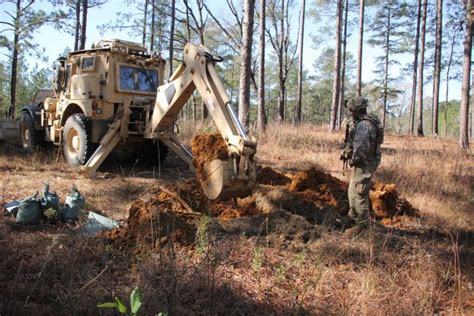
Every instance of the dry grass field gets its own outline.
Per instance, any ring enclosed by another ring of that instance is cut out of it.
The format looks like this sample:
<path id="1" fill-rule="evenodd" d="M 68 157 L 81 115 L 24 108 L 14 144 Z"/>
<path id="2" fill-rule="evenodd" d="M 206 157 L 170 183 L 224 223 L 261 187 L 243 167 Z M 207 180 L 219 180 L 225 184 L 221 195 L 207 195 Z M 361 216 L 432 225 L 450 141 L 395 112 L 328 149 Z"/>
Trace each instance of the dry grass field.
<path id="1" fill-rule="evenodd" d="M 12 217 L 0 216 L 0 315 L 23 314 L 110 314 L 95 305 L 120 297 L 125 302 L 134 287 L 139 287 L 143 296 L 142 315 L 164 312 L 171 314 L 365 314 L 474 314 L 474 153 L 460 151 L 455 141 L 387 135 L 383 147 L 383 157 L 375 181 L 395 184 L 400 194 L 419 210 L 419 216 L 400 220 L 352 240 L 345 237 L 340 227 L 328 221 L 309 222 L 297 212 L 279 211 L 267 214 L 255 214 L 227 220 L 196 214 L 191 230 L 182 229 L 183 234 L 166 235 L 160 227 L 160 235 L 153 235 L 154 223 L 141 222 L 142 230 L 152 228 L 152 239 L 119 232 L 90 237 L 80 234 L 80 225 L 49 224 L 27 227 L 16 225 Z M 132 223 L 133 201 L 151 199 L 164 186 L 170 187 L 193 176 L 180 161 L 171 158 L 160 167 L 140 166 L 119 157 L 112 157 L 101 170 L 97 179 L 88 179 L 66 165 L 53 149 L 28 156 L 10 144 L 0 144 L 0 207 L 10 201 L 32 195 L 46 180 L 63 200 L 74 183 L 84 195 L 89 209 L 117 219 L 125 226 Z M 342 134 L 330 134 L 323 128 L 310 126 L 270 125 L 266 137 L 258 140 L 257 159 L 260 166 L 268 166 L 282 173 L 294 173 L 318 166 L 335 177 L 348 182 L 348 175 L 343 175 L 339 154 Z M 185 227 L 191 220 L 181 222 L 173 217 L 165 227 Z M 192 130 L 184 128 L 180 136 L 187 140 L 191 138 Z M 162 220 L 172 216 L 162 209 Z M 164 208 L 167 203 L 154 201 Z M 188 231 L 193 234 L 189 243 Z"/>

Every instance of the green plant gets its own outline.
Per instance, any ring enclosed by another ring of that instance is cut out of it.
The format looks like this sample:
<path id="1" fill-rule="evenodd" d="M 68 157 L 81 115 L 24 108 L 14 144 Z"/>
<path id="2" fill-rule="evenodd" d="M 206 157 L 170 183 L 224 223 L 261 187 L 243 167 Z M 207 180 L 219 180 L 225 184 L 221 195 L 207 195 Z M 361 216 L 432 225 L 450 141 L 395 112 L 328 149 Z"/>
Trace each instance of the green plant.
<path id="1" fill-rule="evenodd" d="M 281 263 L 282 264 L 277 265 L 276 270 L 276 276 L 277 280 L 279 283 L 283 283 L 285 281 L 287 270 L 288 272 L 288 266 L 285 265 Z"/>
<path id="2" fill-rule="evenodd" d="M 137 315 L 142 305 L 141 293 L 138 287 L 137 288 L 136 286 L 130 295 L 130 315 Z M 115 309 L 121 314 L 129 315 L 128 314 L 128 309 L 126 305 L 117 297 L 115 297 L 115 302 L 110 302 L 104 303 L 97 305 L 97 307 L 102 308 L 111 308 Z"/>
<path id="3" fill-rule="evenodd" d="M 203 253 L 207 251 L 209 244 L 209 235 L 208 228 L 210 221 L 210 217 L 206 216 L 202 216 L 200 220 L 199 221 L 196 234 L 196 246 L 198 253 Z"/>
<path id="4" fill-rule="evenodd" d="M 255 247 L 253 251 L 252 262 L 252 267 L 253 271 L 257 273 L 259 276 L 263 261 L 263 249 L 260 247 Z"/>
<path id="5" fill-rule="evenodd" d="M 48 208 L 43 212 L 46 218 L 46 220 L 50 223 L 56 223 L 60 221 L 61 219 L 61 215 L 59 211 L 53 208 Z"/>

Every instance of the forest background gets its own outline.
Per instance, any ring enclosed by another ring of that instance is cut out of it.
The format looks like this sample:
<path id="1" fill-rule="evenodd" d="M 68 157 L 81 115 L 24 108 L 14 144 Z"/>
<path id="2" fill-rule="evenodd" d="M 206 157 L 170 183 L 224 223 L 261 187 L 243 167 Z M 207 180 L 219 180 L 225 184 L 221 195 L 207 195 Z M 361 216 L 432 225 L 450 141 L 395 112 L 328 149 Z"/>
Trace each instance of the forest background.
<path id="1" fill-rule="evenodd" d="M 460 137 L 463 66 L 466 30 L 472 28 L 469 16 L 470 4 L 457 0 L 382 1 L 336 0 L 300 1 L 288 0 L 245 1 L 163 0 L 129 1 L 109 0 L 56 0 L 46 1 L 0 0 L 0 111 L 11 117 L 17 115 L 22 106 L 30 103 L 38 89 L 50 87 L 55 60 L 73 50 L 89 48 L 103 38 L 118 38 L 143 43 L 149 50 L 160 52 L 168 62 L 167 74 L 179 64 L 183 47 L 186 42 L 202 43 L 215 54 L 224 57 L 224 61 L 218 64 L 218 71 L 226 86 L 232 102 L 247 126 L 256 126 L 259 117 L 264 128 L 266 123 L 273 121 L 305 122 L 319 125 L 328 123 L 332 131 L 341 128 L 344 112 L 343 101 L 360 93 L 367 97 L 371 105 L 368 110 L 386 118 L 385 129 L 390 133 L 446 137 Z M 251 44 L 249 83 L 249 110 L 242 110 L 238 100 L 244 99 L 238 86 L 243 61 L 241 48 L 246 27 L 250 27 Z M 208 114 L 197 96 L 183 111 L 182 120 L 195 121 L 205 119 Z M 467 123 L 464 129 L 468 137 L 472 137 L 472 109 L 467 108 Z M 363 37 L 362 55 L 358 52 L 361 33 Z M 437 53 L 439 57 L 439 81 L 436 75 Z M 250 25 L 244 16 L 250 13 L 253 17 Z M 440 42 L 436 42 L 440 24 L 441 28 Z M 266 10 L 262 16 L 262 3 Z M 362 6 L 364 19 L 360 19 Z M 260 117 L 259 104 L 263 104 Z"/>

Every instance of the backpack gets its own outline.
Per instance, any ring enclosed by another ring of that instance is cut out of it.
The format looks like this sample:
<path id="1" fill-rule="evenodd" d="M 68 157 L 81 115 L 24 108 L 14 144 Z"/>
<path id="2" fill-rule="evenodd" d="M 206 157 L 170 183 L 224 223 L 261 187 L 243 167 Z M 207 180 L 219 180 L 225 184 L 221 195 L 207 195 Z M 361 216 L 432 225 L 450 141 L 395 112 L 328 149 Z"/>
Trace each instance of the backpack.
<path id="1" fill-rule="evenodd" d="M 361 120 L 365 120 L 370 122 L 376 126 L 377 130 L 377 142 L 380 146 L 384 141 L 384 128 L 381 121 L 380 120 L 377 115 L 373 114 L 368 114 L 362 118 L 361 119 Z"/>

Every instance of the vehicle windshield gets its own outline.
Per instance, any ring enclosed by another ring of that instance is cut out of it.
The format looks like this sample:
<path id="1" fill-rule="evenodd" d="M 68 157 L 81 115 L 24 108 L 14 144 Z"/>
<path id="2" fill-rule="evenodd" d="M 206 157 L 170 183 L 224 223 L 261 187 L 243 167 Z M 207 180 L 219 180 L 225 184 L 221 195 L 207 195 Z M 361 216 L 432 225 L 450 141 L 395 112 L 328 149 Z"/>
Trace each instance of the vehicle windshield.
<path id="1" fill-rule="evenodd" d="M 156 70 L 137 67 L 126 65 L 120 65 L 120 90 L 134 91 L 145 92 L 156 92 L 158 84 L 158 71 Z"/>

